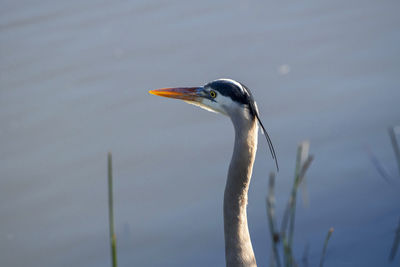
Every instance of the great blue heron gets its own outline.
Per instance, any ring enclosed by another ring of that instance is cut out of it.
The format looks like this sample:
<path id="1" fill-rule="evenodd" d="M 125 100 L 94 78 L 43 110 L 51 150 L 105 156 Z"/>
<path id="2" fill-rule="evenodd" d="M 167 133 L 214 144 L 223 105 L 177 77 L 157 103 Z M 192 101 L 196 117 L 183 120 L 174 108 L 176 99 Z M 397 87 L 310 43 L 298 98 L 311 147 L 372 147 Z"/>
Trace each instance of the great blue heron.
<path id="1" fill-rule="evenodd" d="M 248 191 L 257 148 L 258 124 L 260 125 L 268 143 L 273 158 L 278 170 L 278 164 L 272 143 L 260 119 L 257 106 L 248 88 L 239 82 L 229 79 L 218 79 L 200 87 L 170 88 L 157 89 L 149 91 L 152 94 L 165 97 L 180 99 L 208 110 L 226 115 L 231 118 L 235 131 L 235 140 L 233 153 L 228 172 L 224 196 L 223 212 L 224 216 L 225 256 L 227 266 L 256 266 L 256 261 L 253 250 L 248 228 L 246 209 L 247 205 Z"/>

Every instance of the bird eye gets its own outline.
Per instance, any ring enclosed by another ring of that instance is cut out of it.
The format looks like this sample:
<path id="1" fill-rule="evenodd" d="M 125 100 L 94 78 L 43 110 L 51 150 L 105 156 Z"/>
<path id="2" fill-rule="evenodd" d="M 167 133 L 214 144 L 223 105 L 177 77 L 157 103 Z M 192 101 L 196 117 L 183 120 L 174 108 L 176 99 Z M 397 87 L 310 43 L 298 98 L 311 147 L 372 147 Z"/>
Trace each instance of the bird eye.
<path id="1" fill-rule="evenodd" d="M 215 91 L 212 90 L 209 92 L 211 97 L 214 98 L 218 95 L 217 94 Z"/>

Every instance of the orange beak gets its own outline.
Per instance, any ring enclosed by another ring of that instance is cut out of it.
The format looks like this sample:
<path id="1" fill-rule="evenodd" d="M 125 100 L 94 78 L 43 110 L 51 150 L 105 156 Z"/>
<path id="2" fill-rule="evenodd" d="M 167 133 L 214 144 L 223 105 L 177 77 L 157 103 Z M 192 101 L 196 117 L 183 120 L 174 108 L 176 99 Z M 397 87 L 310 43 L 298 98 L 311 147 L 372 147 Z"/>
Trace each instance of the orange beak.
<path id="1" fill-rule="evenodd" d="M 203 89 L 202 87 L 183 87 L 179 88 L 164 88 L 160 89 L 150 90 L 149 93 L 152 94 L 164 97 L 179 99 L 187 101 L 192 101 L 199 102 L 199 97 L 203 96 L 202 95 Z"/>

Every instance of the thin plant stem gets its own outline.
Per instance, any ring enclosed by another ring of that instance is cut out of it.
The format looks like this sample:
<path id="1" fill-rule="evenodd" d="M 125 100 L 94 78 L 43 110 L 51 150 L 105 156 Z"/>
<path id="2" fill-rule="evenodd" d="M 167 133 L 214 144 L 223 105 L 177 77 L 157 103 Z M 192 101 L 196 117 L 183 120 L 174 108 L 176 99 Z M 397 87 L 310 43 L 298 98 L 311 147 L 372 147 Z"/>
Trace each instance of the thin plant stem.
<path id="1" fill-rule="evenodd" d="M 282 236 L 286 236 L 287 227 L 288 225 L 291 214 L 291 210 L 293 203 L 293 199 L 294 201 L 293 195 L 297 193 L 293 192 L 295 191 L 295 187 L 298 174 L 300 167 L 300 160 L 302 153 L 302 148 L 301 143 L 298 147 L 296 159 L 295 175 L 294 182 L 292 189 L 291 195 L 289 199 L 289 201 L 285 209 L 282 221 L 281 228 L 281 234 Z"/>
<path id="2" fill-rule="evenodd" d="M 303 166 L 302 161 L 303 161 L 302 157 L 304 157 L 303 153 L 304 147 L 304 142 L 302 142 L 299 146 L 298 148 L 296 160 L 295 177 L 291 195 L 289 203 L 290 203 L 290 212 L 289 231 L 288 238 L 289 246 L 292 247 L 293 241 L 294 229 L 295 217 L 296 203 L 297 193 L 298 187 L 300 183 L 299 174 L 302 167 Z"/>
<path id="3" fill-rule="evenodd" d="M 276 266 L 281 267 L 281 265 L 278 251 L 279 235 L 279 234 L 276 229 L 275 203 L 274 189 L 275 181 L 275 173 L 271 172 L 269 178 L 269 186 L 267 200 L 267 212 L 271 237 L 272 243 L 273 261 L 275 265 L 276 262 Z"/>
<path id="4" fill-rule="evenodd" d="M 386 171 L 384 167 L 378 159 L 377 157 L 368 146 L 367 148 L 367 152 L 370 158 L 372 163 L 380 175 L 388 184 L 392 184 L 391 178 L 387 171 Z"/>
<path id="5" fill-rule="evenodd" d="M 304 168 L 306 164 L 310 157 L 307 158 L 308 148 L 309 147 L 308 142 L 302 142 L 298 148 L 296 160 L 295 177 L 291 195 L 289 203 L 290 208 L 289 209 L 290 214 L 288 218 L 289 220 L 288 244 L 290 251 L 289 265 L 293 265 L 293 259 L 292 252 L 294 232 L 295 219 L 296 211 L 296 207 L 297 193 L 299 186 L 305 175 L 305 172 L 308 167 Z"/>
<path id="6" fill-rule="evenodd" d="M 323 244 L 323 249 L 321 257 L 320 264 L 320 265 L 318 266 L 323 267 L 324 262 L 326 254 L 327 246 L 331 236 L 334 230 L 334 229 L 332 226 L 329 230 L 325 239 L 324 246 Z"/>
<path id="7" fill-rule="evenodd" d="M 398 126 L 394 126 L 396 127 L 391 127 L 388 129 L 390 137 L 396 158 L 398 167 L 399 175 L 400 177 L 400 148 L 397 140 L 396 133 L 398 131 L 400 131 L 400 127 Z"/>
<path id="8" fill-rule="evenodd" d="M 313 157 L 308 155 L 309 143 L 305 141 L 301 143 L 298 147 L 296 159 L 295 177 L 290 198 L 288 203 L 285 209 L 281 226 L 281 234 L 282 242 L 284 250 L 284 256 L 285 266 L 293 266 L 295 262 L 293 257 L 292 250 L 293 239 L 294 235 L 295 216 L 297 193 L 298 189 L 304 178 L 305 174 L 313 159 Z M 287 229 L 289 223 L 289 231 Z"/>
<path id="9" fill-rule="evenodd" d="M 389 261 L 393 261 L 395 257 L 399 246 L 400 240 L 400 219 L 396 230 L 394 239 L 390 254 L 389 259 Z"/>
<path id="10" fill-rule="evenodd" d="M 301 194 L 304 206 L 307 207 L 309 206 L 309 199 L 307 187 L 306 177 L 304 177 L 302 182 L 300 183 L 301 189 Z M 304 165 L 305 161 L 308 157 L 309 153 L 310 143 L 309 141 L 304 141 L 303 140 L 302 145 L 301 164 Z"/>
<path id="11" fill-rule="evenodd" d="M 284 263 L 286 267 L 291 267 L 292 265 L 292 253 L 290 245 L 289 247 L 288 241 L 286 236 L 283 236 L 282 238 L 282 242 L 284 253 Z"/>
<path id="12" fill-rule="evenodd" d="M 269 188 L 266 202 L 267 204 L 267 212 L 270 232 L 272 240 L 271 252 L 271 266 L 281 265 L 280 260 L 278 246 L 281 241 L 283 252 L 283 265 L 286 267 L 292 267 L 299 266 L 293 255 L 293 244 L 296 206 L 297 193 L 299 189 L 299 187 L 304 181 L 306 173 L 313 160 L 313 156 L 308 156 L 309 146 L 309 141 L 304 141 L 298 146 L 296 158 L 296 163 L 294 179 L 290 197 L 284 212 L 280 230 L 277 229 L 275 209 L 275 197 L 274 193 L 275 181 L 275 174 L 271 172 L 269 179 Z M 308 245 L 303 258 L 303 261 L 308 265 Z"/>
<path id="13" fill-rule="evenodd" d="M 288 254 L 289 257 L 287 262 L 288 266 L 293 266 L 295 263 L 293 256 L 293 248 L 292 250 L 293 245 L 289 242 L 293 242 L 294 230 L 295 219 L 296 203 L 296 194 L 299 187 L 305 176 L 306 172 L 311 164 L 312 160 L 313 160 L 313 156 L 309 156 L 305 161 L 298 174 L 294 187 L 294 195 L 292 192 L 291 200 L 292 198 L 290 209 L 291 213 L 290 216 L 290 225 L 288 237 L 289 235 L 289 237 L 287 245 L 288 246 L 287 250 Z"/>
<path id="14" fill-rule="evenodd" d="M 112 156 L 111 152 L 108 152 L 108 197 L 109 219 L 109 230 L 110 234 L 111 258 L 111 266 L 113 267 L 117 267 L 117 255 L 116 240 L 116 236 L 114 228 L 114 221 L 113 200 L 113 187 L 112 166 Z"/>
<path id="15" fill-rule="evenodd" d="M 289 216 L 290 204 L 290 202 L 289 202 L 286 207 L 284 213 L 281 226 L 280 236 L 282 240 L 283 251 L 284 255 L 284 262 L 286 267 L 290 266 L 289 258 L 291 257 L 291 251 L 289 246 L 288 243 L 286 232 L 287 224 Z"/>

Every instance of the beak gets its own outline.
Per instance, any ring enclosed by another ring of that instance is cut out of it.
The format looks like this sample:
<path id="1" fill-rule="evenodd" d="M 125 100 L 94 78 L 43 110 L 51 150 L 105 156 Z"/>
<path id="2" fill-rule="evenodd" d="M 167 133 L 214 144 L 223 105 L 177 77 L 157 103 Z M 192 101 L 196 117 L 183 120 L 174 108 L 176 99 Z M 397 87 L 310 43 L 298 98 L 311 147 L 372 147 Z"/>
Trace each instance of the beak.
<path id="1" fill-rule="evenodd" d="M 202 97 L 203 89 L 202 87 L 183 87 L 179 88 L 164 88 L 160 89 L 150 90 L 149 93 L 152 94 L 164 97 L 179 99 L 187 101 L 200 102 L 200 98 Z"/>

